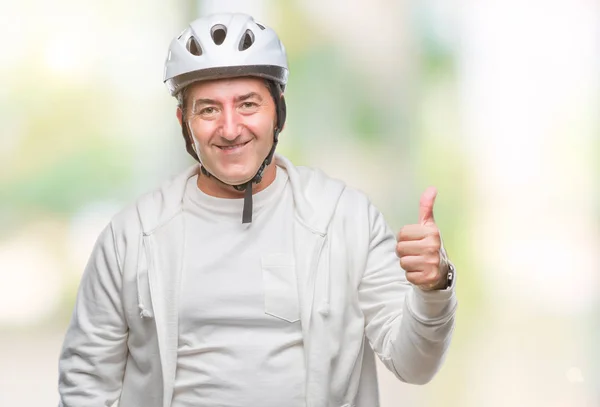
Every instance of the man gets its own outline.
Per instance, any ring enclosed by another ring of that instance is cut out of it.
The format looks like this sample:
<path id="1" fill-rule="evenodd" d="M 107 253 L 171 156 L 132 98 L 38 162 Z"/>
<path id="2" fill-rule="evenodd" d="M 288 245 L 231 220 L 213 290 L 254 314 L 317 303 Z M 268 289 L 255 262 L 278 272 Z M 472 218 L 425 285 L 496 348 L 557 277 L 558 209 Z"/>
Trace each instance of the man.
<path id="1" fill-rule="evenodd" d="M 178 101 L 177 115 L 188 151 L 199 163 L 116 216 L 101 234 L 84 274 L 60 359 L 59 396 L 64 407 L 109 406 L 118 399 L 121 407 L 261 406 L 368 407 L 379 405 L 374 354 L 404 383 L 427 384 L 440 368 L 451 339 L 456 305 L 453 282 L 454 271 L 442 248 L 440 234 L 432 216 L 436 189 L 428 189 L 421 198 L 419 223 L 403 227 L 396 240 L 379 211 L 362 194 L 316 170 L 298 167 L 274 152 L 285 121 L 286 108 L 283 94 L 288 76 L 286 53 L 275 32 L 244 14 L 221 14 L 198 19 L 171 43 L 165 67 L 165 83 Z"/>

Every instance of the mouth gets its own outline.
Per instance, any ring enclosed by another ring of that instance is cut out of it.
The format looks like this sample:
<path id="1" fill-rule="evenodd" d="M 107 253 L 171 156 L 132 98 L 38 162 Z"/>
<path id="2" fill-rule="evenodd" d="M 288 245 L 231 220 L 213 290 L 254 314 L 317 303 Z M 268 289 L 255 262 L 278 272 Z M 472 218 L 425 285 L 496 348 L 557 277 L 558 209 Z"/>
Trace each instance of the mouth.
<path id="1" fill-rule="evenodd" d="M 233 152 L 238 150 L 242 148 L 252 141 L 250 140 L 243 143 L 239 143 L 234 145 L 226 146 L 216 146 L 221 150 L 227 152 Z"/>

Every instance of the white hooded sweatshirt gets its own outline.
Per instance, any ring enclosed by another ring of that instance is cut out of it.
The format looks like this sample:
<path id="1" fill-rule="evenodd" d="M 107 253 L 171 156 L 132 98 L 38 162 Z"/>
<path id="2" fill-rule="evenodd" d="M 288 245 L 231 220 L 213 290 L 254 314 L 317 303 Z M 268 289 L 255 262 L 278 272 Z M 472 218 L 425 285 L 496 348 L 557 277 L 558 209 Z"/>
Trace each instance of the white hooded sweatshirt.
<path id="1" fill-rule="evenodd" d="M 287 172 L 294 196 L 295 214 L 293 237 L 295 266 L 306 369 L 306 407 L 377 407 L 379 403 L 374 354 L 403 382 L 424 385 L 433 378 L 442 364 L 451 340 L 457 303 L 454 289 L 425 292 L 409 283 L 395 253 L 395 235 L 365 195 L 315 169 L 296 167 L 283 156 L 276 155 L 276 164 Z M 116 215 L 100 236 L 82 277 L 72 319 L 66 335 L 59 363 L 59 405 L 65 407 L 110 406 L 118 399 L 120 407 L 169 407 L 172 401 L 177 362 L 179 294 L 183 263 L 185 226 L 182 203 L 187 180 L 197 174 L 198 167 L 194 166 L 155 191 L 140 198 L 137 203 Z"/>

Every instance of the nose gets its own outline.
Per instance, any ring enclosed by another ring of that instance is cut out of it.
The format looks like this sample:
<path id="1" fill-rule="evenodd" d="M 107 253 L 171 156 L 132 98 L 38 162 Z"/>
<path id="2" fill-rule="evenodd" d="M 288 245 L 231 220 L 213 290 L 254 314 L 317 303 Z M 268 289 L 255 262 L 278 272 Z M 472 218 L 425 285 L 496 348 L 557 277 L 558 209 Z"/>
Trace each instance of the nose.
<path id="1" fill-rule="evenodd" d="M 223 114 L 221 115 L 220 132 L 220 136 L 225 139 L 229 141 L 233 141 L 241 135 L 242 131 L 241 117 L 235 108 L 227 107 L 223 109 Z"/>

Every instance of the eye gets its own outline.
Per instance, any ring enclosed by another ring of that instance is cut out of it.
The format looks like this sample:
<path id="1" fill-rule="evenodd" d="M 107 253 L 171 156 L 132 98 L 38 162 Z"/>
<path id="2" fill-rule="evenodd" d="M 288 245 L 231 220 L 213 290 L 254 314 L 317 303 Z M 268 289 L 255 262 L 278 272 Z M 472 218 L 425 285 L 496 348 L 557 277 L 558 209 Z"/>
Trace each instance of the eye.
<path id="1" fill-rule="evenodd" d="M 213 107 L 206 107 L 202 109 L 201 109 L 199 113 L 203 115 L 210 115 L 216 113 L 216 109 Z"/>
<path id="2" fill-rule="evenodd" d="M 258 106 L 257 103 L 253 102 L 243 102 L 241 106 L 246 109 L 254 108 L 254 107 Z"/>

